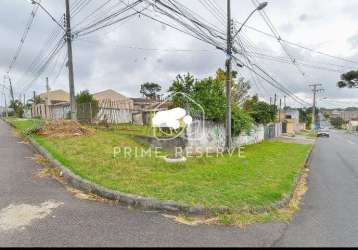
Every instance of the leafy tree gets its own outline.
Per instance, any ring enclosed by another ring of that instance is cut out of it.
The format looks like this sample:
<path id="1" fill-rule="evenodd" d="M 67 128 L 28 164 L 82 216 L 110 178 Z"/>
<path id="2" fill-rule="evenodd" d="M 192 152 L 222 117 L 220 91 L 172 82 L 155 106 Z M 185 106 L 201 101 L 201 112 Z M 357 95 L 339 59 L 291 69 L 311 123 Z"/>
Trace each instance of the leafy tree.
<path id="1" fill-rule="evenodd" d="M 233 136 L 237 136 L 241 134 L 244 131 L 248 131 L 251 129 L 253 122 L 254 122 L 252 117 L 243 109 L 238 105 L 234 105 L 232 109 L 232 134 Z"/>
<path id="2" fill-rule="evenodd" d="M 226 112 L 225 75 L 223 70 L 219 69 L 216 74 L 215 78 L 210 77 L 200 80 L 196 80 L 193 75 L 188 74 L 184 76 L 178 75 L 168 90 L 172 94 L 179 92 L 184 93 L 190 97 L 196 102 L 201 105 L 205 112 L 205 118 L 209 120 L 220 122 L 224 121 Z M 233 135 L 236 136 L 245 129 L 249 129 L 252 124 L 252 118 L 243 110 L 239 106 L 237 98 L 233 98 L 232 107 L 232 125 Z M 174 107 L 179 107 L 186 108 L 188 100 L 183 95 L 173 95 L 172 102 Z"/>
<path id="3" fill-rule="evenodd" d="M 323 113 L 325 114 L 323 114 L 326 120 L 328 120 L 330 118 L 330 114 L 326 112 Z"/>
<path id="4" fill-rule="evenodd" d="M 245 80 L 243 77 L 237 79 L 237 83 L 235 80 L 237 78 L 237 74 L 239 74 L 235 71 L 232 71 L 232 84 L 231 82 L 232 87 L 231 90 L 232 94 L 231 98 L 234 102 L 238 102 L 240 104 L 244 102 L 248 97 L 248 91 L 251 89 L 250 82 Z M 226 86 L 226 73 L 223 69 L 219 68 L 216 73 L 216 79 L 223 82 Z"/>
<path id="5" fill-rule="evenodd" d="M 36 96 L 33 98 L 28 100 L 28 103 L 31 104 L 35 105 L 45 103 L 45 102 L 40 96 Z"/>
<path id="6" fill-rule="evenodd" d="M 304 109 L 299 109 L 299 121 L 302 123 L 306 123 L 306 127 L 309 128 L 311 127 L 312 123 L 312 116 L 313 110 L 311 106 L 310 108 Z M 320 109 L 318 108 L 316 108 L 316 116 L 315 120 L 318 121 L 319 121 L 320 118 L 319 117 Z"/>
<path id="7" fill-rule="evenodd" d="M 341 79 L 337 84 L 339 88 L 346 88 L 344 87 L 353 88 L 357 88 L 358 86 L 358 71 L 355 71 L 353 70 L 341 75 Z"/>
<path id="8" fill-rule="evenodd" d="M 243 105 L 244 110 L 250 114 L 250 115 L 257 124 L 267 124 L 275 121 L 276 113 L 277 113 L 274 105 L 271 105 L 265 102 L 259 101 L 257 94 L 250 99 L 246 100 L 244 104 Z"/>
<path id="9" fill-rule="evenodd" d="M 330 122 L 334 128 L 338 129 L 342 129 L 342 128 L 345 123 L 344 119 L 340 117 L 332 117 L 330 120 Z"/>
<path id="10" fill-rule="evenodd" d="M 94 97 L 88 90 L 83 90 L 85 91 L 81 91 L 80 94 L 77 95 L 75 99 L 76 99 L 77 106 L 78 105 L 82 105 L 91 104 L 92 117 L 95 117 L 99 111 L 99 107 L 98 102 Z"/>
<path id="11" fill-rule="evenodd" d="M 169 89 L 169 93 L 174 96 L 172 96 L 172 106 L 175 107 L 185 107 L 187 101 L 185 97 L 181 95 L 177 94 L 178 93 L 183 93 L 189 96 L 193 93 L 193 88 L 197 80 L 194 77 L 194 76 L 189 73 L 187 73 L 187 74 L 183 76 L 179 74 L 173 82 Z"/>
<path id="12" fill-rule="evenodd" d="M 22 118 L 24 114 L 24 107 L 21 101 L 17 100 L 13 101 L 12 100 L 9 106 L 9 107 L 13 109 L 16 117 Z"/>
<path id="13" fill-rule="evenodd" d="M 205 117 L 210 120 L 217 121 L 221 121 L 225 119 L 225 96 L 224 87 L 221 81 L 210 77 L 199 81 L 197 81 L 193 88 L 192 98 L 202 106 L 205 111 Z"/>
<path id="14" fill-rule="evenodd" d="M 148 82 L 145 83 L 141 85 L 140 93 L 144 96 L 152 100 L 157 100 L 159 96 L 159 94 L 158 94 L 161 90 L 162 89 L 160 85 L 156 83 Z"/>

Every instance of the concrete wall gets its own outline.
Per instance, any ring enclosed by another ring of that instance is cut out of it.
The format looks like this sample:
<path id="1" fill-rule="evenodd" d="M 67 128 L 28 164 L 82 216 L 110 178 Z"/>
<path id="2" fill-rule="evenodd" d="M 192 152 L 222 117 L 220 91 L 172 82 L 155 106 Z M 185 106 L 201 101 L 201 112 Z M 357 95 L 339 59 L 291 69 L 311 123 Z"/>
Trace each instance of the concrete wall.
<path id="1" fill-rule="evenodd" d="M 222 123 L 218 123 L 210 121 L 205 121 L 203 129 L 197 127 L 202 125 L 199 123 L 194 123 L 187 128 L 187 134 L 189 135 L 187 144 L 187 148 L 191 148 L 195 151 L 204 151 L 201 149 L 211 149 L 208 151 L 217 151 L 217 149 L 221 149 L 225 148 L 225 125 Z M 260 125 L 255 127 L 248 133 L 244 132 L 239 136 L 232 139 L 233 146 L 236 147 L 262 142 L 264 139 L 264 125 Z M 198 133 L 202 133 L 201 136 L 196 135 L 191 137 L 189 136 L 195 134 L 195 131 L 198 131 Z"/>

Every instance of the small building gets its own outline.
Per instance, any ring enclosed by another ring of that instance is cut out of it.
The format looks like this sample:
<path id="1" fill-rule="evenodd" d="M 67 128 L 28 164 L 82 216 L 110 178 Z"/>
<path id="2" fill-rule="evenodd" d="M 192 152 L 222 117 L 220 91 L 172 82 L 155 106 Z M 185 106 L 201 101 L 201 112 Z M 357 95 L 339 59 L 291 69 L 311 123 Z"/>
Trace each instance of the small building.
<path id="1" fill-rule="evenodd" d="M 358 119 L 354 120 L 350 120 L 348 123 L 347 128 L 349 131 L 355 132 L 358 132 Z"/>
<path id="2" fill-rule="evenodd" d="M 70 101 L 70 97 L 69 93 L 63 90 L 53 90 L 55 91 L 51 91 L 43 93 L 39 95 L 42 100 L 48 105 L 53 105 L 55 104 L 68 102 Z"/>
<path id="3" fill-rule="evenodd" d="M 298 109 L 286 109 L 279 112 L 279 121 L 282 122 L 282 133 L 285 134 L 294 134 L 299 131 L 305 129 L 305 125 L 304 123 L 300 123 L 300 113 Z"/>
<path id="4" fill-rule="evenodd" d="M 96 93 L 93 95 L 95 99 L 99 102 L 99 106 L 113 106 L 115 102 L 115 107 L 120 107 L 129 109 L 133 109 L 133 103 L 134 103 L 132 99 L 121 94 L 111 89 L 110 89 Z"/>

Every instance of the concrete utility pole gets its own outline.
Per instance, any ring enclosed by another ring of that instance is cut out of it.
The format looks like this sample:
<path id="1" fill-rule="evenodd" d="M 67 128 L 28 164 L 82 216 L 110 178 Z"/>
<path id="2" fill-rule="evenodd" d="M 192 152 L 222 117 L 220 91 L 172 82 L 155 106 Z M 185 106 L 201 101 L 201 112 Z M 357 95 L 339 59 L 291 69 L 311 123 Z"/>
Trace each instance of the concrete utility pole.
<path id="1" fill-rule="evenodd" d="M 313 84 L 308 86 L 312 87 L 313 95 L 313 101 L 312 118 L 312 126 L 311 124 L 312 130 L 315 130 L 316 128 L 316 96 L 318 92 L 322 92 L 325 90 L 322 88 L 319 89 L 317 88 L 322 86 L 322 84 Z"/>
<path id="2" fill-rule="evenodd" d="M 46 77 L 46 105 L 50 105 L 50 101 L 49 94 L 50 90 L 49 83 L 49 79 L 50 78 Z"/>
<path id="3" fill-rule="evenodd" d="M 227 52 L 226 69 L 226 149 L 229 150 L 232 148 L 232 144 L 231 137 L 232 139 L 231 130 L 232 125 L 231 118 L 231 94 L 232 72 L 232 30 L 231 9 L 231 0 L 227 0 L 227 49 L 226 54 Z"/>
<path id="4" fill-rule="evenodd" d="M 280 97 L 280 101 L 279 104 L 280 102 L 279 115 L 279 122 L 281 122 L 281 112 L 282 104 L 282 100 Z"/>
<path id="5" fill-rule="evenodd" d="M 69 0 L 65 0 L 66 6 L 66 19 L 65 17 L 66 23 L 66 40 L 68 53 L 68 64 L 67 62 L 69 73 L 69 83 L 70 97 L 71 117 L 72 120 L 77 120 L 77 110 L 75 98 L 74 77 L 73 63 L 72 44 L 72 37 L 71 26 L 70 7 Z"/>
<path id="6" fill-rule="evenodd" d="M 66 39 L 68 54 L 68 59 L 67 64 L 69 72 L 69 81 L 70 101 L 71 115 L 71 119 L 76 120 L 77 118 L 77 114 L 75 98 L 74 77 L 73 63 L 72 46 L 72 35 L 71 26 L 70 5 L 69 0 L 65 0 L 66 9 L 65 20 L 65 28 L 54 17 L 41 3 L 35 0 L 31 0 L 32 5 L 33 4 L 37 4 L 55 23 L 65 32 L 66 36 L 65 41 Z"/>
<path id="7" fill-rule="evenodd" d="M 286 98 L 288 97 L 284 96 L 284 108 L 286 108 Z"/>
<path id="8" fill-rule="evenodd" d="M 226 149 L 229 150 L 232 148 L 232 144 L 231 137 L 232 139 L 231 130 L 232 126 L 231 115 L 231 111 L 232 109 L 231 104 L 232 70 L 233 43 L 233 42 L 253 14 L 257 11 L 264 9 L 268 4 L 267 2 L 262 2 L 255 8 L 241 25 L 233 36 L 233 21 L 231 18 L 231 0 L 227 0 L 227 44 L 226 53 L 227 57 L 226 64 Z M 218 48 L 222 50 L 222 48 Z"/>
<path id="9" fill-rule="evenodd" d="M 14 95 L 12 84 L 12 83 L 11 79 L 9 75 L 7 75 L 7 79 L 9 80 L 9 85 L 10 95 L 13 102 L 14 104 L 15 100 Z"/>

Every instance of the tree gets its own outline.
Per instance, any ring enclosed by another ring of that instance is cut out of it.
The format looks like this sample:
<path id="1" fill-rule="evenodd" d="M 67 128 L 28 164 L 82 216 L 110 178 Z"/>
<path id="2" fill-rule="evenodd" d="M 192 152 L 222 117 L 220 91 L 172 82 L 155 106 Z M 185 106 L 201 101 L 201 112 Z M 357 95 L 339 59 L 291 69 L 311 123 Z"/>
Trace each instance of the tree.
<path id="1" fill-rule="evenodd" d="M 141 85 L 140 93 L 144 96 L 152 100 L 156 100 L 159 98 L 159 94 L 158 94 L 161 90 L 162 89 L 160 85 L 156 83 L 148 82 L 145 83 Z"/>
<path id="2" fill-rule="evenodd" d="M 339 117 L 332 117 L 330 120 L 331 125 L 335 128 L 338 129 L 342 129 L 343 125 L 344 123 L 345 125 L 345 122 L 343 118 Z"/>
<path id="3" fill-rule="evenodd" d="M 36 96 L 33 98 L 28 100 L 28 103 L 35 105 L 45 103 L 45 102 L 40 96 Z"/>
<path id="4" fill-rule="evenodd" d="M 210 77 L 200 80 L 196 80 L 193 75 L 188 74 L 184 76 L 178 75 L 169 89 L 169 91 L 172 95 L 172 107 L 181 107 L 187 109 L 188 100 L 182 95 L 174 95 L 176 92 L 185 93 L 203 108 L 205 112 L 205 118 L 212 121 L 221 122 L 225 120 L 226 106 L 226 101 L 225 88 L 226 84 L 225 80 L 226 78 L 223 70 L 219 69 L 216 73 L 216 77 Z M 242 131 L 250 129 L 252 124 L 252 119 L 244 110 L 240 108 L 237 97 L 232 99 L 232 131 L 234 136 L 238 136 Z M 194 104 L 193 106 L 194 110 L 196 107 Z"/>
<path id="5" fill-rule="evenodd" d="M 24 108 L 22 102 L 18 100 L 14 100 L 16 101 L 11 101 L 10 105 L 9 107 L 13 109 L 16 117 L 22 118 L 24 113 Z"/>
<path id="6" fill-rule="evenodd" d="M 234 80 L 237 78 L 237 74 L 239 74 L 235 71 L 232 71 L 232 80 L 231 84 L 232 86 L 231 90 L 232 94 L 231 98 L 233 102 L 238 102 L 236 103 L 242 104 L 248 97 L 248 92 L 251 88 L 250 83 L 249 81 L 244 81 L 246 80 L 242 77 L 237 80 L 237 82 Z M 226 73 L 223 69 L 219 68 L 216 73 L 216 79 L 223 82 L 226 86 Z"/>
<path id="7" fill-rule="evenodd" d="M 191 96 L 193 92 L 193 88 L 197 80 L 194 77 L 194 76 L 189 73 L 187 73 L 187 74 L 183 76 L 179 74 L 173 82 L 169 89 L 169 92 L 172 96 L 171 100 L 172 104 L 171 106 L 174 107 L 180 107 L 185 108 L 187 101 L 183 95 L 178 94 L 178 93 L 182 93 Z"/>
<path id="8" fill-rule="evenodd" d="M 78 106 L 79 105 L 83 105 L 90 104 L 91 109 L 91 113 L 92 117 L 95 117 L 99 111 L 99 107 L 98 102 L 94 97 L 88 90 L 83 90 L 85 91 L 81 91 L 80 94 L 77 95 L 75 99 Z"/>
<path id="9" fill-rule="evenodd" d="M 344 87 L 353 88 L 357 88 L 358 86 L 358 71 L 355 71 L 353 70 L 341 75 L 341 79 L 337 84 L 339 88 L 346 88 Z"/>
<path id="10" fill-rule="evenodd" d="M 299 121 L 302 123 L 306 123 L 306 127 L 309 128 L 311 127 L 312 123 L 312 116 L 313 110 L 311 106 L 310 108 L 304 109 L 299 109 Z M 318 108 L 316 108 L 316 119 L 314 120 L 318 121 L 320 120 L 319 113 L 320 113 L 320 109 Z"/>
<path id="11" fill-rule="evenodd" d="M 274 105 L 271 105 L 265 102 L 259 101 L 258 96 L 256 95 L 251 98 L 246 100 L 243 105 L 244 110 L 249 114 L 257 124 L 267 124 L 275 121 L 276 113 L 277 113 Z"/>

